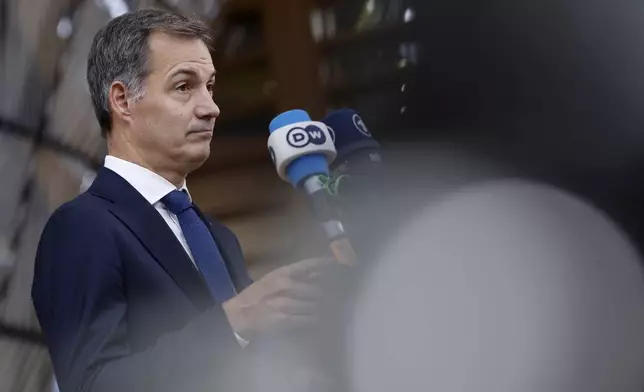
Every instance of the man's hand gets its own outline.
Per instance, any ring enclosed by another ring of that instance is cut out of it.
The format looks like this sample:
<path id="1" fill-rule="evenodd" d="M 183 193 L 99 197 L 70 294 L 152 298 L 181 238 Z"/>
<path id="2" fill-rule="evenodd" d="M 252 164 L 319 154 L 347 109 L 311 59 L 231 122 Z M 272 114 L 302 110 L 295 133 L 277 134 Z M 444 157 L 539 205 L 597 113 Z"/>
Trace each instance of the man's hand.
<path id="1" fill-rule="evenodd" d="M 290 265 L 284 266 L 269 273 L 223 304 L 223 308 L 234 331 L 244 339 L 252 339 L 257 333 L 268 332 L 281 328 L 287 328 L 310 324 L 316 320 L 319 302 L 322 296 L 320 282 L 324 269 L 332 265 L 333 261 L 327 258 L 317 258 L 304 260 Z"/>

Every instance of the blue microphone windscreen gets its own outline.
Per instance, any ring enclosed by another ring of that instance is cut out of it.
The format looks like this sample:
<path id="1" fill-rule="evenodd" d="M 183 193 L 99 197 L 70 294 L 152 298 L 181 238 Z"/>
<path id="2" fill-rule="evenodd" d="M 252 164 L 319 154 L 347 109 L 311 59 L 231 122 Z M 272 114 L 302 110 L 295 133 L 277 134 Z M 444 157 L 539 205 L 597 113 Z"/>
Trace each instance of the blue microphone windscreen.
<path id="1" fill-rule="evenodd" d="M 295 187 L 299 186 L 304 179 L 316 174 L 329 175 L 329 171 L 327 159 L 324 154 L 317 153 L 302 156 L 292 161 L 286 169 L 286 173 L 291 184 Z M 304 121 L 311 121 L 310 117 L 306 111 L 298 109 L 285 112 L 275 117 L 269 125 L 269 132 L 271 133 L 278 129 L 291 124 Z"/>
<path id="2" fill-rule="evenodd" d="M 271 133 L 280 128 L 284 126 L 299 122 L 308 121 L 312 121 L 309 115 L 306 111 L 299 109 L 295 109 L 280 114 L 271 121 L 269 125 L 269 132 Z"/>
<path id="3" fill-rule="evenodd" d="M 374 139 L 358 113 L 351 109 L 340 109 L 330 113 L 322 120 L 334 135 L 334 142 L 338 156 L 338 158 L 357 150 L 367 148 L 380 148 L 379 143 Z"/>

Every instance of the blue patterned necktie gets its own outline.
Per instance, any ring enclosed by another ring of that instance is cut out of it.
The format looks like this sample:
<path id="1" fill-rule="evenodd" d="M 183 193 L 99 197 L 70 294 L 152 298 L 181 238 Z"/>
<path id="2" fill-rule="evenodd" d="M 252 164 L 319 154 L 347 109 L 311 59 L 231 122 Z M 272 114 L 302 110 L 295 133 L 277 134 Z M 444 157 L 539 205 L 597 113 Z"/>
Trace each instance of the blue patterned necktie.
<path id="1" fill-rule="evenodd" d="M 178 217 L 180 225 L 195 262 L 203 277 L 213 298 L 222 303 L 236 295 L 235 289 L 223 259 L 213 238 L 206 224 L 199 216 L 194 208 L 189 196 L 186 192 L 176 190 L 163 197 L 162 201 L 170 211 Z"/>

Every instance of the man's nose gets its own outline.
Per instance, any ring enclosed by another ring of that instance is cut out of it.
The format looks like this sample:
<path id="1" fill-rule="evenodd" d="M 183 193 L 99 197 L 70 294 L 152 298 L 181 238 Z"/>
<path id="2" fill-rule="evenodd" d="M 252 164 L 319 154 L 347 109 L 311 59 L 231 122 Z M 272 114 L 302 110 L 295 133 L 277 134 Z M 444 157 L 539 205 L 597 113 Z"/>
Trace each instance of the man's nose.
<path id="1" fill-rule="evenodd" d="M 209 119 L 218 117 L 220 113 L 220 110 L 217 104 L 215 103 L 211 93 L 206 90 L 206 91 L 199 94 L 198 102 L 195 108 L 195 113 L 198 118 L 203 119 Z"/>

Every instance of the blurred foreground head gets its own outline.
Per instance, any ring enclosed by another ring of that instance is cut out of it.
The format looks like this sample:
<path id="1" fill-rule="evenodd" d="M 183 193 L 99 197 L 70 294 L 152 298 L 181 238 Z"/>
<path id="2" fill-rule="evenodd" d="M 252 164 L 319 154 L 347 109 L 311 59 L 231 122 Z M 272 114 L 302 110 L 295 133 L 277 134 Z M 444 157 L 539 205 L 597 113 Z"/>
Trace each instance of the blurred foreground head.
<path id="1" fill-rule="evenodd" d="M 350 372 L 356 392 L 372 392 L 398 390 L 516 392 L 641 391 L 644 385 L 644 282 L 639 257 L 619 229 L 601 213 L 579 199 L 553 188 L 517 181 L 492 181 L 482 185 L 466 187 L 429 206 L 398 234 L 366 278 L 357 302 L 349 337 Z"/>

